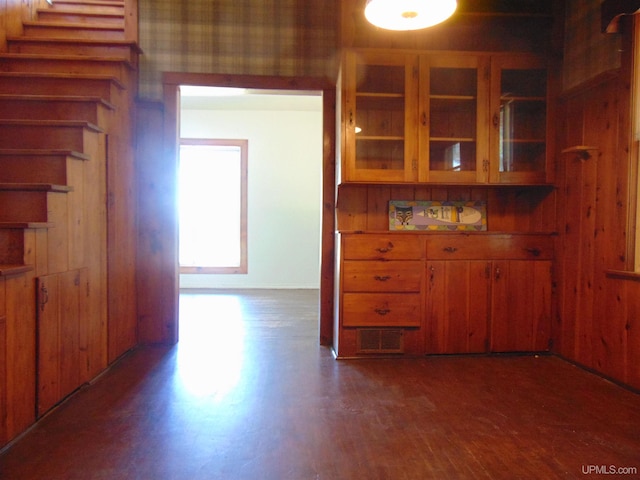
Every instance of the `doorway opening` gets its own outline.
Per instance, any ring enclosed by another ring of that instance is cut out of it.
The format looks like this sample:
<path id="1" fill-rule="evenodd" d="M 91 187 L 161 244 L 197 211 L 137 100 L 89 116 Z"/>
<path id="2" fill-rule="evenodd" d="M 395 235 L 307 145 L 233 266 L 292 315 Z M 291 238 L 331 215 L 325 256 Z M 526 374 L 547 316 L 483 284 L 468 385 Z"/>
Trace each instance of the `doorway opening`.
<path id="1" fill-rule="evenodd" d="M 316 235 L 317 248 L 314 262 L 319 263 L 319 312 L 320 322 L 319 329 L 320 345 L 331 345 L 333 336 L 333 320 L 335 203 L 336 96 L 335 85 L 328 78 L 205 74 L 182 73 L 177 72 L 163 74 L 165 106 L 165 137 L 168 141 L 165 148 L 170 157 L 178 161 L 178 147 L 182 133 L 181 117 L 181 99 L 180 91 L 184 86 L 229 87 L 256 90 L 269 95 L 273 101 L 282 103 L 283 95 L 302 96 L 312 93 L 322 104 L 320 134 L 319 132 L 321 157 L 319 169 L 320 199 L 315 206 L 316 212 L 320 211 L 320 236 Z M 282 217 L 294 226 L 298 222 L 299 230 L 286 236 L 288 240 L 301 238 L 300 233 L 308 229 L 302 227 L 305 216 L 293 213 Z M 282 241 L 285 237 L 280 228 L 255 229 L 252 234 Z M 250 276 L 252 269 L 251 237 L 252 233 L 251 190 L 252 180 L 249 176 L 249 228 L 248 272 Z M 177 293 L 180 287 L 197 290 L 185 282 L 181 286 L 178 271 L 178 223 L 176 218 L 175 226 L 176 254 L 176 269 L 175 284 Z M 256 198 L 275 200 L 281 198 L 276 182 L 272 182 L 270 190 Z M 287 141 L 280 142 L 272 158 L 278 158 L 280 153 L 288 149 L 298 136 L 291 134 Z M 178 338 L 178 303 L 176 298 L 176 312 L 173 333 L 176 342 Z M 249 172 L 252 172 L 252 142 L 249 140 Z M 275 123 L 272 115 L 263 122 L 261 128 Z M 288 185 L 298 184 L 290 180 L 292 168 L 289 173 L 281 176 L 289 181 Z M 276 269 L 284 270 L 276 261 Z M 288 272 L 297 274 L 295 267 Z M 298 201 L 289 201 L 293 206 Z M 233 284 L 224 287 L 234 288 Z"/>
<path id="2" fill-rule="evenodd" d="M 319 289 L 322 197 L 322 92 L 276 91 L 198 86 L 180 86 L 179 211 L 180 289 Z"/>

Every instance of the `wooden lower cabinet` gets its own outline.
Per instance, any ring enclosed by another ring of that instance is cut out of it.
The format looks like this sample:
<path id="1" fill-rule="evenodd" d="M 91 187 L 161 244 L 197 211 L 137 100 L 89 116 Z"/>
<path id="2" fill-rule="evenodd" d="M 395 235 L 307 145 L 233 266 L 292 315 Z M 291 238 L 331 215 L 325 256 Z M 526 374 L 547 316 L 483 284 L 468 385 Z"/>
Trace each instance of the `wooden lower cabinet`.
<path id="1" fill-rule="evenodd" d="M 478 260 L 438 260 L 427 262 L 428 285 L 425 329 L 426 338 L 426 353 L 437 354 L 480 353 L 487 351 L 489 322 L 490 290 L 489 276 L 490 262 Z"/>
<path id="2" fill-rule="evenodd" d="M 491 301 L 491 333 L 490 352 L 545 351 L 550 349 L 552 305 L 552 261 L 510 260 L 508 261 L 494 261 L 492 266 Z"/>
<path id="3" fill-rule="evenodd" d="M 37 415 L 41 416 L 84 383 L 90 379 L 86 372 L 86 357 L 88 339 L 87 324 L 89 303 L 88 296 L 88 281 L 87 268 L 73 271 L 38 277 L 37 282 L 37 318 L 38 324 L 37 361 Z"/>
<path id="4" fill-rule="evenodd" d="M 390 235 L 354 233 L 340 235 L 339 286 L 337 297 L 335 349 L 338 357 L 344 357 L 392 354 L 396 355 L 455 354 L 547 351 L 549 347 L 552 310 L 552 272 L 553 242 L 551 237 L 542 235 L 485 234 L 481 235 L 405 234 Z"/>

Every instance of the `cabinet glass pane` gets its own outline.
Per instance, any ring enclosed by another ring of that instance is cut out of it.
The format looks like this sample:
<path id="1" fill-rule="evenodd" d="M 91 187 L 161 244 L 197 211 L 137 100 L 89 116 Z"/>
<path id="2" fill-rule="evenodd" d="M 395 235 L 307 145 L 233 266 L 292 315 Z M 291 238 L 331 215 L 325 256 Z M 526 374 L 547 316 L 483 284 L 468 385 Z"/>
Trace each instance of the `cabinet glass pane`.
<path id="1" fill-rule="evenodd" d="M 503 70 L 501 76 L 500 123 L 500 163 L 499 168 L 501 172 L 529 172 L 544 171 L 546 159 L 546 70 Z"/>
<path id="2" fill-rule="evenodd" d="M 357 70 L 355 122 L 356 154 L 355 169 L 394 170 L 401 171 L 405 169 L 404 149 L 405 139 L 405 65 L 394 66 L 368 65 L 358 65 Z"/>
<path id="3" fill-rule="evenodd" d="M 371 65 L 359 64 L 357 67 L 356 91 L 362 93 L 382 93 L 404 95 L 405 87 L 405 67 L 402 65 L 395 66 L 379 65 Z"/>
<path id="4" fill-rule="evenodd" d="M 430 143 L 429 155 L 430 153 L 430 166 L 431 170 L 444 171 L 471 171 L 476 169 L 476 146 L 475 142 L 437 141 L 432 140 Z"/>
<path id="5" fill-rule="evenodd" d="M 474 68 L 442 68 L 432 67 L 430 70 L 430 95 L 467 96 L 476 97 L 477 93 L 477 70 Z"/>
<path id="6" fill-rule="evenodd" d="M 364 96 L 357 96 L 356 103 L 356 131 L 357 137 L 383 136 L 404 137 L 405 125 L 404 98 L 387 98 Z"/>
<path id="7" fill-rule="evenodd" d="M 356 148 L 356 169 L 397 170 L 404 170 L 404 141 L 376 140 L 357 139 Z"/>
<path id="8" fill-rule="evenodd" d="M 431 67 L 430 72 L 429 103 L 429 142 L 430 146 L 429 161 L 429 170 L 444 171 L 476 171 L 477 79 L 477 70 L 473 68 L 442 68 Z"/>

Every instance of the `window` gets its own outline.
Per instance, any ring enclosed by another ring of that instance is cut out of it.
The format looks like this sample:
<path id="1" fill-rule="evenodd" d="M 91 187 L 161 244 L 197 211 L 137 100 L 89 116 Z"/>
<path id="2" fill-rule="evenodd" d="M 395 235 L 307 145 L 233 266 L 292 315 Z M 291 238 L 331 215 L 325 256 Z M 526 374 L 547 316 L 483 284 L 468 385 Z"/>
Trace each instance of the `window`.
<path id="1" fill-rule="evenodd" d="M 179 251 L 180 273 L 219 273 L 240 274 L 247 273 L 247 158 L 248 140 L 182 139 L 180 143 L 180 153 L 178 177 L 179 201 Z"/>

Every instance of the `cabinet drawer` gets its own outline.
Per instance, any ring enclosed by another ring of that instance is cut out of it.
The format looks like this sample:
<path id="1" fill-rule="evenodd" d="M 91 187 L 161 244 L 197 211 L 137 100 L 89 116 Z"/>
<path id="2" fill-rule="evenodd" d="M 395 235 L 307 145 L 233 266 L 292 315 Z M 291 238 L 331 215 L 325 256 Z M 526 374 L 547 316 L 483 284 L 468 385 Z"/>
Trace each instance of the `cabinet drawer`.
<path id="1" fill-rule="evenodd" d="M 430 238 L 427 241 L 427 258 L 436 260 L 457 259 L 481 259 L 485 260 L 502 259 L 517 259 L 544 260 L 553 258 L 553 238 L 549 236 L 523 236 L 501 235 L 492 235 L 490 236 L 470 236 L 458 237 L 454 236 Z"/>
<path id="2" fill-rule="evenodd" d="M 342 313 L 344 327 L 374 326 L 396 326 L 419 327 L 421 316 L 421 296 L 417 293 L 406 294 L 398 293 L 344 293 L 343 298 Z"/>
<path id="3" fill-rule="evenodd" d="M 402 259 L 410 260 L 422 258 L 421 240 L 418 236 L 410 235 L 368 235 L 354 234 L 354 235 L 343 235 L 343 258 L 359 260 Z"/>
<path id="4" fill-rule="evenodd" d="M 358 261 L 348 260 L 343 262 L 343 291 L 354 292 L 419 292 L 422 281 L 423 264 L 421 260 L 407 261 Z"/>

